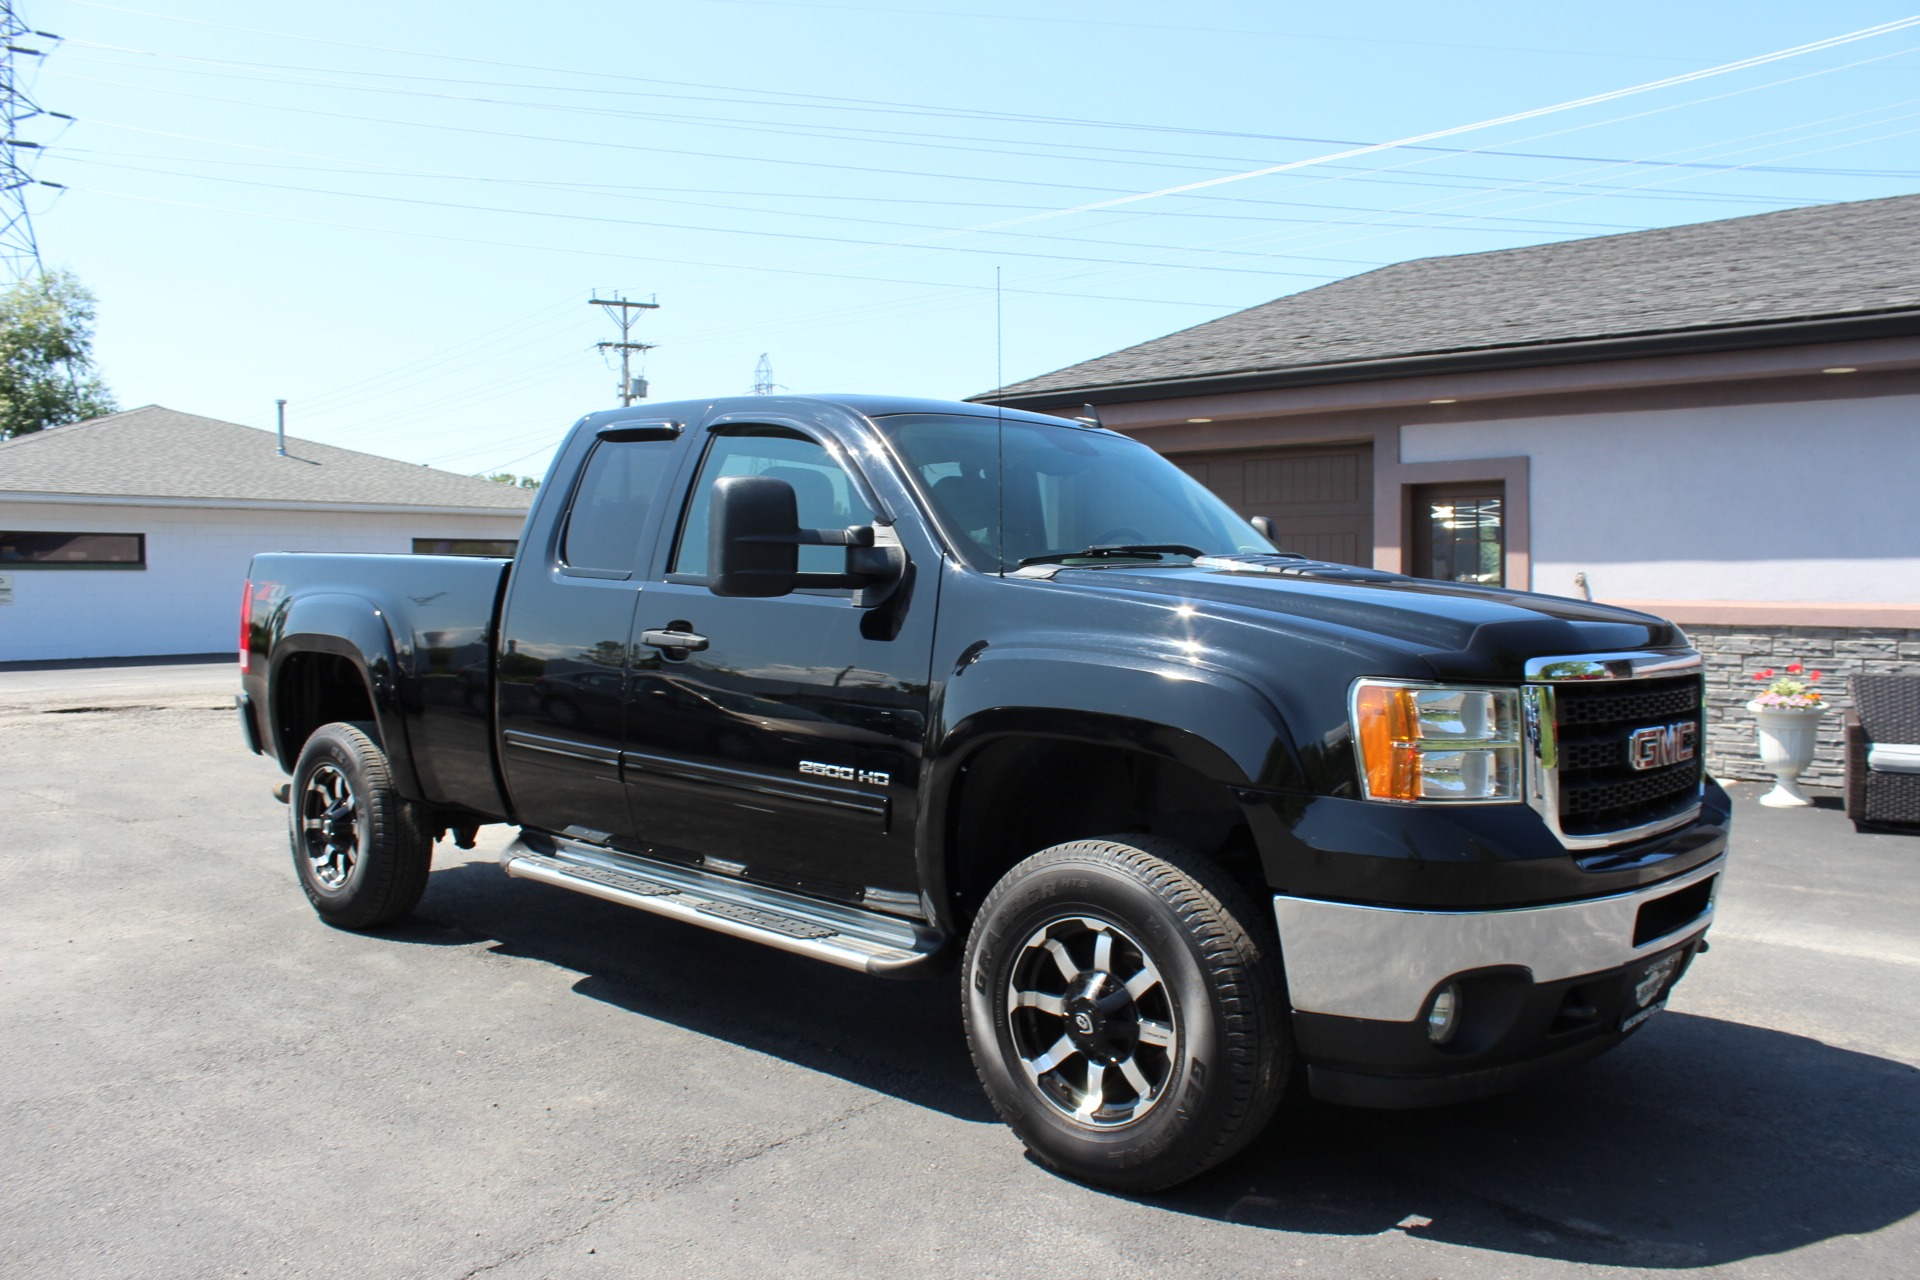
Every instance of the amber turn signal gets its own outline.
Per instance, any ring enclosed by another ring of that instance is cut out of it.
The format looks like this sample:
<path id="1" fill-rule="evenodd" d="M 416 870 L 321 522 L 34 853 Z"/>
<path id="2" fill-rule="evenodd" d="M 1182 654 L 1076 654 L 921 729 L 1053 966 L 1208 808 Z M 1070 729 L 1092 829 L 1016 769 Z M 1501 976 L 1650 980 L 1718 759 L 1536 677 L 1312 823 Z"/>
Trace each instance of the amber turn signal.
<path id="1" fill-rule="evenodd" d="M 1355 692 L 1354 711 L 1361 758 L 1366 770 L 1366 789 L 1370 798 L 1409 800 L 1419 799 L 1419 755 L 1411 688 L 1364 684 Z"/>

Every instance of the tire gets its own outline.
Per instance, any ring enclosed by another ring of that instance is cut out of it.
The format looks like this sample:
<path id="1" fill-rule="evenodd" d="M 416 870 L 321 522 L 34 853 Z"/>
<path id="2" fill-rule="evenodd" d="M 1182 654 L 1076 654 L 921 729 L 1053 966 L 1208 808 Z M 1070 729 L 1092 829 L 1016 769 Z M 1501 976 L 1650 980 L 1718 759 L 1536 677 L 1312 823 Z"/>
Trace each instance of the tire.
<path id="1" fill-rule="evenodd" d="M 371 735 L 372 725 L 337 722 L 322 726 L 306 741 L 295 769 L 289 795 L 290 845 L 300 885 L 317 913 L 329 924 L 346 929 L 372 929 L 396 923 L 410 915 L 424 891 L 432 859 L 432 839 L 417 806 L 403 799 L 394 788 L 388 760 Z"/>
<path id="2" fill-rule="evenodd" d="M 1014 867 L 990 892 L 970 933 L 964 963 L 963 1005 L 967 1036 L 977 1072 L 995 1109 L 1039 1162 L 1064 1175 L 1124 1192 L 1149 1193 L 1189 1179 L 1238 1153 L 1266 1127 L 1286 1090 L 1293 1056 L 1277 944 L 1246 894 L 1221 869 L 1181 846 L 1145 836 L 1074 841 L 1044 850 Z"/>

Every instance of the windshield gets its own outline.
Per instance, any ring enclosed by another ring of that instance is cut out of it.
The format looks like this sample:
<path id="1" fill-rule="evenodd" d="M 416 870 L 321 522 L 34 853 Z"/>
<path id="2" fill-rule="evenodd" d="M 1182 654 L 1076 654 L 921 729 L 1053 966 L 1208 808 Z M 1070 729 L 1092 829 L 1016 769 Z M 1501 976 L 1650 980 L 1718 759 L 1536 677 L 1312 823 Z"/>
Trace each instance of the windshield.
<path id="1" fill-rule="evenodd" d="M 956 549 L 974 568 L 992 571 L 1042 557 L 1062 558 L 1097 546 L 1161 547 L 1156 553 L 1141 552 L 1141 560 L 1178 554 L 1164 549 L 1179 546 L 1210 554 L 1271 553 L 1275 548 L 1214 494 L 1147 446 L 1108 432 L 978 416 L 911 414 L 876 419 Z M 998 484 L 1002 458 L 1006 482 L 1003 495 Z M 1004 510 L 1004 551 L 998 523 Z"/>

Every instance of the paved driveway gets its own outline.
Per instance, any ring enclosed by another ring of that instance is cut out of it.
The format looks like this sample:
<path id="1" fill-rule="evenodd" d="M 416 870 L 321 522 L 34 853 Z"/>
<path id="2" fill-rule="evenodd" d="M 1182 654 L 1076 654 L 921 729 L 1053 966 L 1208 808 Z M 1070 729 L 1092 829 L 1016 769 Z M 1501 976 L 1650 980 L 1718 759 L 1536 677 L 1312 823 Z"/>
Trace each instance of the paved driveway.
<path id="1" fill-rule="evenodd" d="M 444 845 L 416 923 L 383 936 L 338 933 L 315 920 L 292 879 L 272 764 L 244 753 L 229 705 L 230 671 L 177 667 L 168 674 L 0 672 L 0 1205 L 0 1271 L 9 1276 L 323 1275 L 441 1277 L 815 1275 L 1528 1277 L 1706 1268 L 1737 1276 L 1913 1277 L 1920 1261 L 1920 838 L 1857 835 L 1836 811 L 1767 812 L 1742 799 L 1737 858 L 1713 941 L 1664 1014 L 1622 1050 L 1523 1094 L 1434 1112 L 1370 1113 L 1307 1108 L 1285 1117 L 1254 1151 L 1165 1199 L 1133 1200 L 1078 1187 L 1032 1166 L 983 1103 L 961 1043 L 953 983 L 887 984 L 501 875 L 490 859 L 504 832 L 470 855 Z"/>

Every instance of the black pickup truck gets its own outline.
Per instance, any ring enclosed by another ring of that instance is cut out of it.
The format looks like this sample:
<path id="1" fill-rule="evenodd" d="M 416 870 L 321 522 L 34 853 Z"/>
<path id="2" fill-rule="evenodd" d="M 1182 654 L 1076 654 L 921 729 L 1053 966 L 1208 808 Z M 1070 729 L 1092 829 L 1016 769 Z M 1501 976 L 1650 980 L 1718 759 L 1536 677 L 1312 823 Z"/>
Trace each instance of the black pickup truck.
<path id="1" fill-rule="evenodd" d="M 436 837 L 470 844 L 482 823 L 517 824 L 504 871 L 884 977 L 960 971 L 965 1026 L 986 1093 L 1036 1157 L 1075 1177 L 1139 1192 L 1187 1179 L 1252 1142 L 1292 1091 L 1347 1105 L 1409 1107 L 1478 1096 L 1607 1050 L 1647 1020 L 1704 945 L 1728 842 L 1729 800 L 1702 769 L 1703 669 L 1680 629 L 1657 618 L 1557 597 L 1416 579 L 1291 556 L 1168 461 L 1099 423 L 936 401 L 846 396 L 694 401 L 595 413 L 578 422 L 537 496 L 515 558 L 265 554 L 253 560 L 242 619 L 240 715 L 249 744 L 287 769 L 293 863 L 319 916 L 344 928 L 376 928 L 406 917 L 423 893 Z"/>

